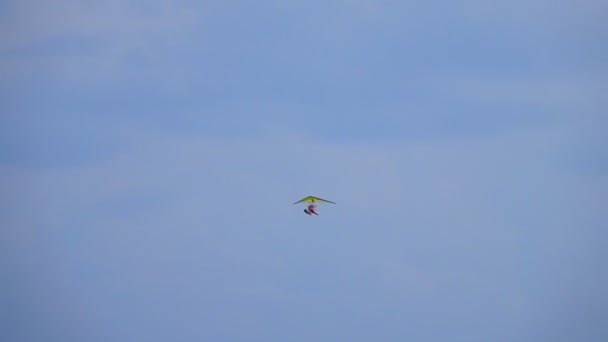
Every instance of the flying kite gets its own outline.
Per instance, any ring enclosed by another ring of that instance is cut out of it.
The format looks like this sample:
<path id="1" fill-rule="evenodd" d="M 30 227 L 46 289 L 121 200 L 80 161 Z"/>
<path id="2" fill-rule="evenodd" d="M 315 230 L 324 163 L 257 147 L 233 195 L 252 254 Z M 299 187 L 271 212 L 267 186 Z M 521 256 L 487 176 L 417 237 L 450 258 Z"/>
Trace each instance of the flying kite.
<path id="1" fill-rule="evenodd" d="M 294 203 L 294 205 L 300 203 L 309 203 L 308 207 L 304 210 L 305 213 L 309 215 L 318 215 L 318 214 L 315 210 L 316 206 L 315 203 L 328 203 L 337 204 L 337 203 L 313 196 L 308 196 Z"/>

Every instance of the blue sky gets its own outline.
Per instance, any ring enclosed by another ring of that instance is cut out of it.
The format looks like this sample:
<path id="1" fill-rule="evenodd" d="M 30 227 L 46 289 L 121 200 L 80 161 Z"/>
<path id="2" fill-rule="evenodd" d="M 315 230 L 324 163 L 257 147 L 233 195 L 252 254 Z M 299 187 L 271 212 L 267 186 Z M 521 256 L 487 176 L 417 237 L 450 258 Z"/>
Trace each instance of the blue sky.
<path id="1" fill-rule="evenodd" d="M 146 2 L 59 0 L 51 4 L 41 1 L 7 1 L 0 3 L 0 182 L 2 189 L 0 212 L 0 339 L 8 341 L 171 341 L 603 341 L 607 339 L 606 243 L 608 172 L 606 83 L 608 75 L 604 1 L 459 1 L 448 3 L 429 1 L 152 1 Z M 308 217 L 293 202 L 311 193 L 339 203 L 320 208 L 320 217 Z"/>

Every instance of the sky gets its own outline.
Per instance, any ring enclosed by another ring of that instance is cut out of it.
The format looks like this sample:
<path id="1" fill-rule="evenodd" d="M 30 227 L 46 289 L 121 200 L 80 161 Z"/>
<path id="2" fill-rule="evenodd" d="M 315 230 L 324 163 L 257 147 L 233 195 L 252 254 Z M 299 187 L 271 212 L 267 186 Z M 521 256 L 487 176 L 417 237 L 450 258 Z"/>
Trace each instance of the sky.
<path id="1" fill-rule="evenodd" d="M 608 7 L 604 1 L 519 0 L 491 2 L 474 0 L 440 1 L 352 0 L 296 1 L 73 1 L 7 0 L 0 7 L 0 341 L 49 341 L 594 341 L 608 341 L 608 178 L 607 21 Z M 311 194 L 339 203 L 319 206 L 319 217 L 310 217 L 292 203 Z"/>

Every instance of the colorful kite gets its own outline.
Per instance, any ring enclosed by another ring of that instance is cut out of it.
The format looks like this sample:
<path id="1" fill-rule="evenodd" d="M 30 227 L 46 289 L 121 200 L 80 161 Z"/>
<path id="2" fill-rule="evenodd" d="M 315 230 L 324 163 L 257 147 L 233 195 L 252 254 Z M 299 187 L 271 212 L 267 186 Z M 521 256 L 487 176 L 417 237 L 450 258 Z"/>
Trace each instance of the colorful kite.
<path id="1" fill-rule="evenodd" d="M 315 214 L 313 215 L 318 215 L 318 214 L 315 209 L 316 208 L 316 204 L 314 203 L 328 203 L 337 204 L 337 203 L 313 196 L 308 196 L 294 203 L 294 205 L 300 203 L 307 203 L 309 204 L 307 208 L 303 210 L 306 214 L 310 215 Z"/>

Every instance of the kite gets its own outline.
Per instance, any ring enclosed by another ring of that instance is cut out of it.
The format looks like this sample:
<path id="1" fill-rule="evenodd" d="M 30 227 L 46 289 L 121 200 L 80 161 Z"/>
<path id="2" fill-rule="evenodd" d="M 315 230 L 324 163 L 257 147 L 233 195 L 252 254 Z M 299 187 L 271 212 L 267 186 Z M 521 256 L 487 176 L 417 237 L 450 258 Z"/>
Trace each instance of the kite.
<path id="1" fill-rule="evenodd" d="M 318 215 L 318 214 L 315 209 L 316 207 L 315 203 L 328 203 L 337 204 L 337 203 L 317 197 L 313 196 L 308 196 L 294 203 L 294 205 L 300 203 L 307 203 L 309 204 L 307 208 L 303 210 L 306 214 L 310 215 L 315 214 L 313 215 Z"/>

